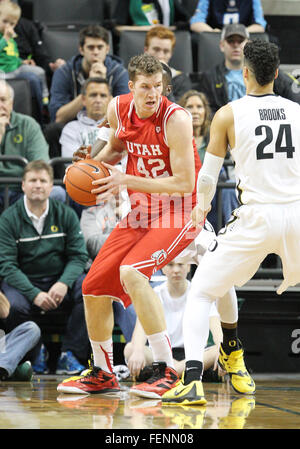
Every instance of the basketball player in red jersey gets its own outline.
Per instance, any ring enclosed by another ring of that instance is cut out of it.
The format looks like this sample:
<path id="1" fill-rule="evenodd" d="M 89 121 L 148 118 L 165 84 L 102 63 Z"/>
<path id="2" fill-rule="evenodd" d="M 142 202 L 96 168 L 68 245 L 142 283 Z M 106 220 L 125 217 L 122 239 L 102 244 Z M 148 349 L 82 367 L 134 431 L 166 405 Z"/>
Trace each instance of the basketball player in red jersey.
<path id="1" fill-rule="evenodd" d="M 58 385 L 58 391 L 66 393 L 112 393 L 121 390 L 113 371 L 113 360 L 112 341 L 113 321 L 112 300 L 121 301 L 126 308 L 132 301 L 153 352 L 154 362 L 154 376 L 145 382 L 130 389 L 133 394 L 149 398 L 159 398 L 179 381 L 178 376 L 173 366 L 172 354 L 161 302 L 149 284 L 151 275 L 168 263 L 193 241 L 200 230 L 193 227 L 190 217 L 191 211 L 196 203 L 196 182 L 201 163 L 193 139 L 192 119 L 186 111 L 163 96 L 162 65 L 155 57 L 145 54 L 132 58 L 128 67 L 130 94 L 114 98 L 109 105 L 107 115 L 110 127 L 110 140 L 101 153 L 101 159 L 110 170 L 111 176 L 94 182 L 99 201 L 104 201 L 125 185 L 130 196 L 131 211 L 114 229 L 102 247 L 83 283 L 83 292 L 87 327 L 92 348 L 94 367 L 80 377 L 67 379 Z M 124 151 L 128 154 L 127 169 L 125 174 L 114 166 L 124 155 Z"/>

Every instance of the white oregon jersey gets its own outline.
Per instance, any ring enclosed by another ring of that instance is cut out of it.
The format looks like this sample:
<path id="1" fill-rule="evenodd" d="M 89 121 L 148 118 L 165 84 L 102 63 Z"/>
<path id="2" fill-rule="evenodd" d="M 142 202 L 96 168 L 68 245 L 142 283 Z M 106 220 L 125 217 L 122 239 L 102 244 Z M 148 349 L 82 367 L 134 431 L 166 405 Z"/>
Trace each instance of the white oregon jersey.
<path id="1" fill-rule="evenodd" d="M 296 103 L 279 96 L 272 95 L 256 96 L 246 95 L 246 96 L 230 103 L 234 117 L 235 141 L 235 148 L 231 149 L 232 157 L 235 163 L 235 171 L 239 201 L 243 204 L 264 203 L 286 203 L 300 200 L 300 106 Z"/>

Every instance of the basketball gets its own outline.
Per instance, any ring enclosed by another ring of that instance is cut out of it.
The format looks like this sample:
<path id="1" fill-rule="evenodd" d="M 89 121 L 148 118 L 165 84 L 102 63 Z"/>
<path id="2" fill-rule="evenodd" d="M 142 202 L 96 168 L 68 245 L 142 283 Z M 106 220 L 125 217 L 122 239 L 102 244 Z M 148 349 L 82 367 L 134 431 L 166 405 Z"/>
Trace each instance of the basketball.
<path id="1" fill-rule="evenodd" d="M 96 205 L 96 199 L 97 195 L 91 193 L 91 190 L 96 187 L 91 183 L 97 179 L 106 177 L 110 175 L 109 171 L 103 166 L 101 162 L 90 159 L 85 159 L 87 160 L 78 161 L 74 163 L 67 169 L 64 181 L 66 188 L 66 190 L 70 197 L 77 203 L 84 206 L 89 206 Z"/>

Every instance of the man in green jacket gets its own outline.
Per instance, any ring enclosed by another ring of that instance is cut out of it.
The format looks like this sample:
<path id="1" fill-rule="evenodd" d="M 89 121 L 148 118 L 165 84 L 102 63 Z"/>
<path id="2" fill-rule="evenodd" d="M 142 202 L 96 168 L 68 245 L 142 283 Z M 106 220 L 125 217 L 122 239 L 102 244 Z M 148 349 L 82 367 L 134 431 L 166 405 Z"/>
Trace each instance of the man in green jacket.
<path id="1" fill-rule="evenodd" d="M 62 352 L 58 361 L 57 374 L 74 374 L 83 370 L 89 355 L 89 342 L 85 322 L 81 285 L 85 275 L 84 271 L 88 256 L 84 240 L 76 213 L 70 207 L 59 201 L 49 198 L 53 183 L 53 172 L 52 167 L 42 160 L 36 160 L 31 162 L 25 167 L 22 185 L 24 196 L 3 212 L 0 217 L 0 275 L 3 279 L 1 288 L 11 304 L 11 312 L 7 320 L 11 327 L 34 318 L 34 312 L 48 313 L 51 320 L 51 311 L 59 308 L 63 309 L 71 308 L 62 345 Z"/>
<path id="2" fill-rule="evenodd" d="M 0 155 L 24 158 L 25 162 L 28 162 L 39 159 L 49 162 L 49 148 L 39 124 L 30 116 L 14 112 L 13 107 L 14 92 L 12 87 L 4 80 L 0 80 Z M 17 161 L 0 161 L 0 177 L 17 177 L 22 178 L 24 166 Z M 20 185 L 9 185 L 9 203 L 11 204 L 19 198 L 23 193 L 20 188 Z M 59 186 L 54 186 L 51 192 L 51 197 L 65 201 L 65 191 Z M 4 205 L 4 185 L 0 183 L 0 213 L 3 209 Z"/>

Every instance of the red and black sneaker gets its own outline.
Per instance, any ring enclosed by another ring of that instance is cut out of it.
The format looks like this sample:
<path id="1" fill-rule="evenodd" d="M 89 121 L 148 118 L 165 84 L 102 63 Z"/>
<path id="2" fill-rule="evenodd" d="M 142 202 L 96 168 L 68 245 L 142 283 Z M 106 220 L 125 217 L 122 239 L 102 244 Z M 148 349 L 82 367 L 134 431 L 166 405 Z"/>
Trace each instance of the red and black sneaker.
<path id="1" fill-rule="evenodd" d="M 160 399 L 163 394 L 175 386 L 179 380 L 177 372 L 173 369 L 167 366 L 165 362 L 155 362 L 152 364 L 153 368 L 153 375 L 149 379 L 142 383 L 131 388 L 130 393 L 141 397 L 153 399 Z"/>
<path id="2" fill-rule="evenodd" d="M 117 380 L 115 374 L 104 371 L 99 368 L 94 366 L 92 369 L 87 370 L 84 374 L 80 376 L 76 376 L 66 379 L 57 386 L 57 391 L 64 393 L 86 394 L 105 393 L 115 393 L 120 392 L 120 387 Z"/>

